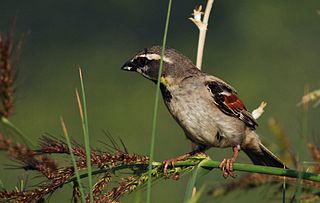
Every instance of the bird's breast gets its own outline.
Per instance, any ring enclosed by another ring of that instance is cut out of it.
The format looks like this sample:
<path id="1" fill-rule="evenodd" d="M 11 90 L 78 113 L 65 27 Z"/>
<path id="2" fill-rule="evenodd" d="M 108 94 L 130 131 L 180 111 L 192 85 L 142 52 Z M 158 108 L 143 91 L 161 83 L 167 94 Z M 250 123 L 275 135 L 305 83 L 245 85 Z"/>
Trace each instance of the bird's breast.
<path id="1" fill-rule="evenodd" d="M 234 145 L 234 142 L 241 142 L 241 134 L 243 134 L 244 124 L 236 118 L 232 117 L 226 115 L 217 108 L 214 103 L 206 88 L 192 84 L 191 85 L 163 87 L 161 89 L 162 94 L 169 111 L 178 123 L 184 130 L 188 138 L 197 143 L 208 146 L 223 147 L 228 147 Z"/>

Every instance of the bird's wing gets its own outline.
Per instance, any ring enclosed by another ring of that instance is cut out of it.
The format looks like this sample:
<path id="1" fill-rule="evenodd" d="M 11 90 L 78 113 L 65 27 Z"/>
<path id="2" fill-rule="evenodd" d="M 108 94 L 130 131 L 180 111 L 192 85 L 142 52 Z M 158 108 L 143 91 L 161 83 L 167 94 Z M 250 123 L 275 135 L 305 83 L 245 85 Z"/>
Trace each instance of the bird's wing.
<path id="1" fill-rule="evenodd" d="M 247 126 L 253 129 L 258 125 L 254 118 L 252 116 L 250 112 L 248 112 L 245 106 L 242 101 L 238 98 L 236 91 L 230 86 L 221 80 L 217 78 L 212 79 L 214 80 L 206 80 L 205 84 L 208 90 L 211 94 L 214 102 L 217 107 L 224 113 L 228 115 L 236 117 L 243 121 Z"/>

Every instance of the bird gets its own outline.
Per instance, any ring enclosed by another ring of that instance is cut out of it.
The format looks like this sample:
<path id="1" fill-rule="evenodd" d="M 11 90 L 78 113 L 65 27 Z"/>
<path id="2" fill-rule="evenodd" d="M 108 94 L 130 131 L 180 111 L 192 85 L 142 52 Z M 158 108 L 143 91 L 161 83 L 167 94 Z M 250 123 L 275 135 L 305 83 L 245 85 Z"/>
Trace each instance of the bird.
<path id="1" fill-rule="evenodd" d="M 160 89 L 165 105 L 175 120 L 183 130 L 187 138 L 192 141 L 193 151 L 175 158 L 164 161 L 164 169 L 166 174 L 169 166 L 177 161 L 184 160 L 191 156 L 202 153 L 211 147 L 222 148 L 232 148 L 233 154 L 231 158 L 226 158 L 222 160 L 219 166 L 222 171 L 224 177 L 235 177 L 236 175 L 233 170 L 233 164 L 236 160 L 240 150 L 244 151 L 255 165 L 268 166 L 282 168 L 286 168 L 285 164 L 265 146 L 262 143 L 256 131 L 258 124 L 239 97 L 237 91 L 230 85 L 218 77 L 210 75 L 198 69 L 189 58 L 172 48 L 166 48 L 163 57 L 163 68 L 160 77 Z M 157 45 L 139 51 L 122 65 L 121 69 L 127 71 L 138 73 L 152 82 L 157 83 L 160 65 L 162 47 Z"/>

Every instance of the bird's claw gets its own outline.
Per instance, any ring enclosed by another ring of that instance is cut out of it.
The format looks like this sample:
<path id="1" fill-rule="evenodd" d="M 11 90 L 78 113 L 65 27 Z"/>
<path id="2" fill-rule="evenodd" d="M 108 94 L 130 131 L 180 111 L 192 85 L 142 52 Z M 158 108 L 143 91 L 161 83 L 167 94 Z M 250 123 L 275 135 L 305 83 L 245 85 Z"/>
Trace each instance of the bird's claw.
<path id="1" fill-rule="evenodd" d="M 171 166 L 173 168 L 178 161 L 182 161 L 187 159 L 188 158 L 192 156 L 207 156 L 203 151 L 199 150 L 195 150 L 193 151 L 188 153 L 175 158 L 168 159 L 163 161 L 163 171 L 165 176 L 168 177 L 168 167 Z M 176 172 L 178 171 L 175 171 L 173 177 L 171 177 L 175 180 L 179 179 L 180 174 Z"/>
<path id="2" fill-rule="evenodd" d="M 221 163 L 220 162 L 219 167 L 223 172 L 223 177 L 226 178 L 229 176 L 232 176 L 230 177 L 235 178 L 237 176 L 233 171 L 233 166 L 234 160 L 232 159 L 223 159 Z"/>
<path id="3" fill-rule="evenodd" d="M 168 169 L 169 165 L 173 167 L 174 167 L 175 163 L 179 160 L 175 159 L 167 159 L 169 160 L 165 160 L 163 161 L 164 167 L 163 171 L 165 176 L 168 177 Z"/>

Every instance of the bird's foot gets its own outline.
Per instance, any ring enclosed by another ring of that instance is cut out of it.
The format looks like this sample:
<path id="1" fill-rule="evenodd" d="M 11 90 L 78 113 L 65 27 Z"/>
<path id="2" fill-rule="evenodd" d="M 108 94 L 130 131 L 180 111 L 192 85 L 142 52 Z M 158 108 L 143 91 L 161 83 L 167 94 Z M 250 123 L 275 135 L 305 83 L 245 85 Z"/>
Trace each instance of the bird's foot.
<path id="1" fill-rule="evenodd" d="M 235 161 L 237 157 L 240 150 L 240 145 L 236 145 L 238 146 L 233 147 L 233 155 L 231 159 L 222 159 L 224 160 L 220 163 L 219 167 L 223 172 L 223 177 L 226 178 L 229 176 L 233 177 L 234 179 L 236 176 L 236 175 L 233 171 L 233 164 Z"/>
<path id="2" fill-rule="evenodd" d="M 232 159 L 222 159 L 224 160 L 220 163 L 219 167 L 223 172 L 223 177 L 226 178 L 229 176 L 232 176 L 230 177 L 235 178 L 237 176 L 233 171 L 233 166 L 234 160 Z"/>
<path id="3" fill-rule="evenodd" d="M 169 166 L 174 167 L 174 166 L 176 162 L 184 160 L 184 159 L 179 158 L 181 157 L 178 157 L 169 159 L 163 161 L 164 166 L 163 168 L 164 174 L 167 178 L 168 174 L 168 168 Z"/>
<path id="4" fill-rule="evenodd" d="M 168 168 L 170 165 L 173 169 L 177 161 L 183 161 L 187 159 L 192 156 L 201 155 L 205 155 L 206 157 L 206 155 L 203 151 L 197 150 L 194 151 L 190 152 L 186 154 L 182 155 L 181 156 L 169 159 L 163 161 L 163 167 L 164 175 L 167 176 L 168 176 Z M 173 179 L 177 179 L 179 178 L 175 178 Z"/>

